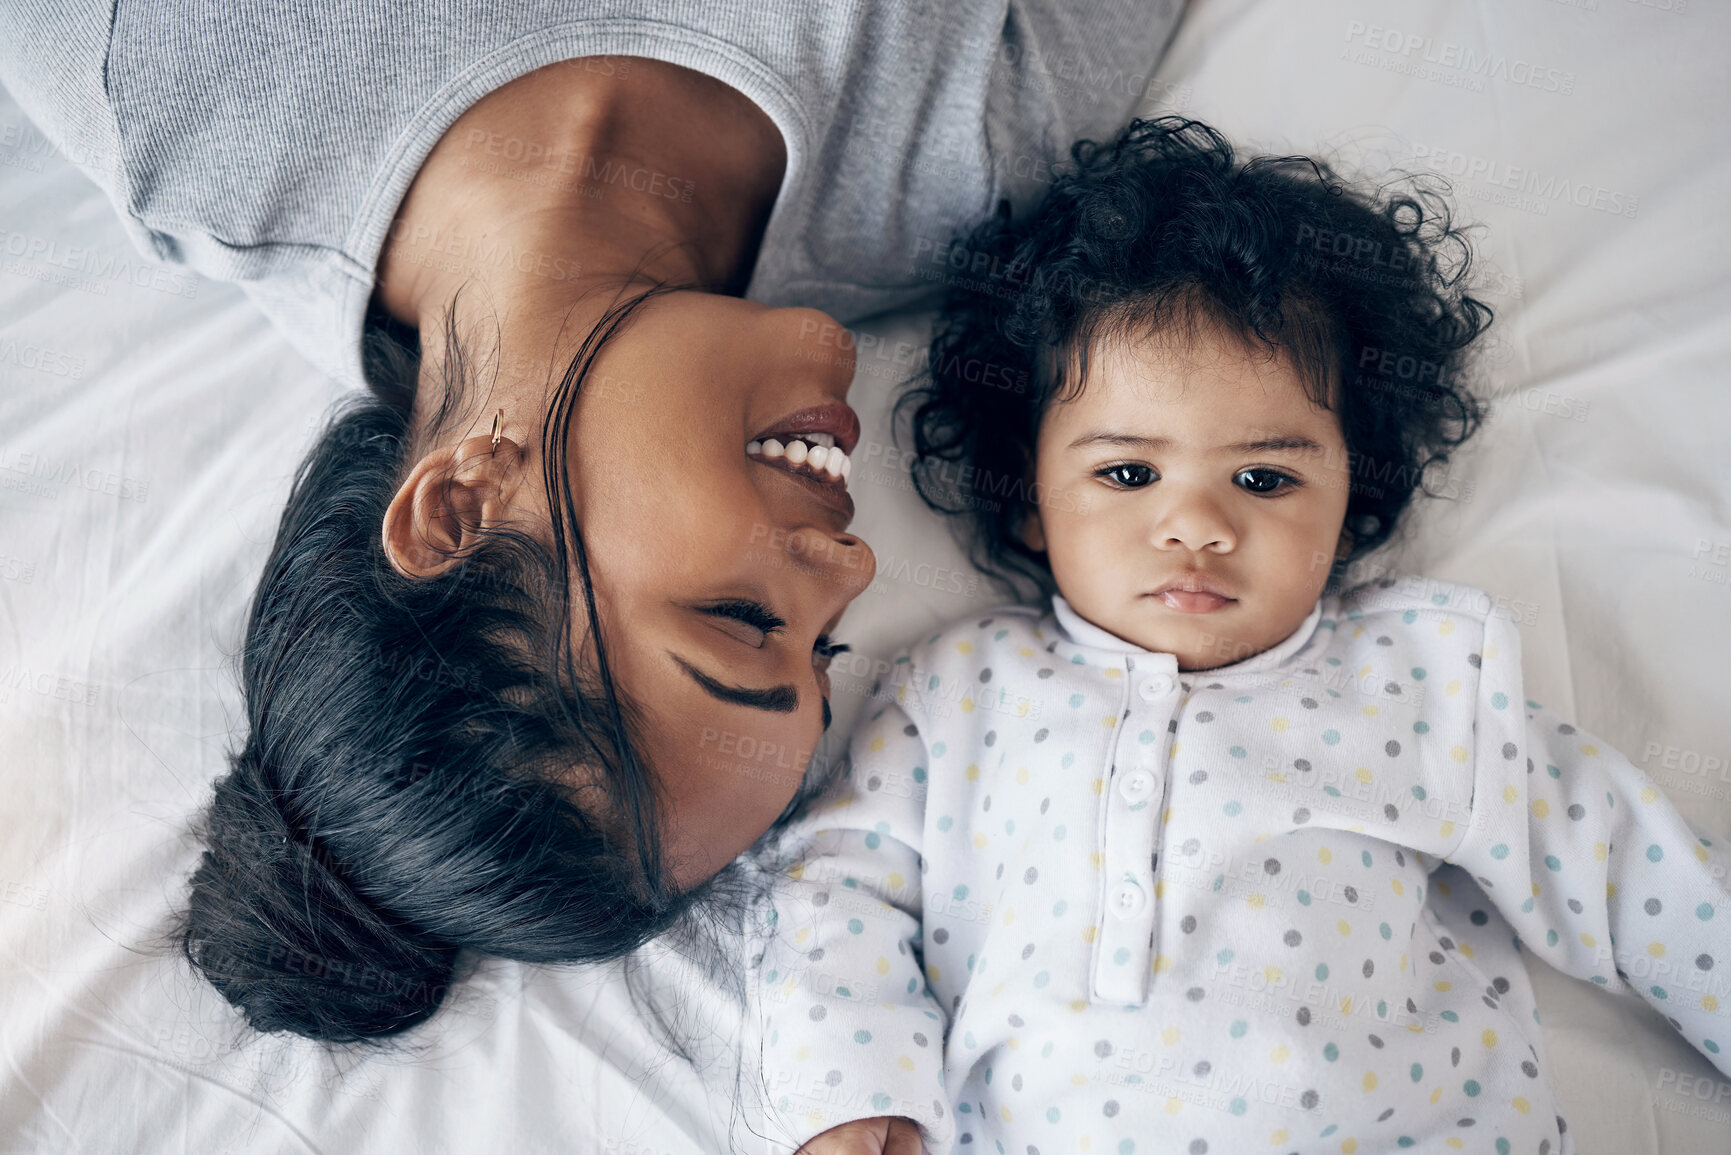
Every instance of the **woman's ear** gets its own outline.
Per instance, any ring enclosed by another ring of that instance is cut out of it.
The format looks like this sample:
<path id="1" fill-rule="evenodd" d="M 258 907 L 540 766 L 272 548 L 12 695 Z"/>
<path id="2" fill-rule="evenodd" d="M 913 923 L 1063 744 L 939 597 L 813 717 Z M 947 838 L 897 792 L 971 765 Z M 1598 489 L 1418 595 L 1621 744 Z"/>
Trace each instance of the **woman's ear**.
<path id="1" fill-rule="evenodd" d="M 397 491 L 383 518 L 383 548 L 394 569 L 408 578 L 430 578 L 446 572 L 478 545 L 483 531 L 497 527 L 508 519 L 510 502 L 523 480 L 522 450 L 509 439 L 501 439 L 495 453 L 491 437 L 478 437 L 434 450 L 420 459 Z"/>

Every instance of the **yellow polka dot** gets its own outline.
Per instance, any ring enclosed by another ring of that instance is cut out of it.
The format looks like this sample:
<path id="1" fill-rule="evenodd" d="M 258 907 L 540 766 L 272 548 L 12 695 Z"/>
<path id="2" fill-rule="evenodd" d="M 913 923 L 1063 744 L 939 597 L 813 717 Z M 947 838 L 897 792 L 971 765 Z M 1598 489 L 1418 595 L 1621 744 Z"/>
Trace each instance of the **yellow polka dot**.
<path id="1" fill-rule="evenodd" d="M 1452 989 L 1452 983 L 1445 980 L 1440 980 L 1434 983 L 1434 988 L 1440 992 L 1446 992 Z"/>
<path id="2" fill-rule="evenodd" d="M 1029 780 L 1029 771 L 1025 768 L 1019 768 L 1016 773 L 1015 778 L 1018 785 L 1025 785 Z"/>
<path id="3" fill-rule="evenodd" d="M 1370 783 L 1373 779 L 1373 773 L 1363 766 L 1356 768 L 1355 775 L 1356 780 L 1362 783 Z"/>
<path id="4" fill-rule="evenodd" d="M 1337 922 L 1337 928 L 1339 933 L 1344 936 L 1349 936 L 1351 933 L 1351 926 L 1346 920 L 1342 919 Z"/>
<path id="5" fill-rule="evenodd" d="M 1118 720 L 1116 716 L 1106 716 L 1102 718 L 1102 723 L 1104 727 L 1109 728 L 1114 727 L 1117 723 Z"/>
<path id="6" fill-rule="evenodd" d="M 885 746 L 885 739 L 880 736 L 872 739 L 869 745 L 870 752 L 880 752 Z"/>
<path id="7" fill-rule="evenodd" d="M 809 937 L 811 933 L 810 928 L 803 928 L 795 934 L 795 938 L 796 944 L 803 944 Z"/>
<path id="8" fill-rule="evenodd" d="M 1290 1049 L 1287 1045 L 1282 1045 L 1277 1047 L 1271 1052 L 1270 1057 L 1271 1062 L 1278 1064 L 1282 1064 L 1286 1062 L 1290 1056 Z"/>
<path id="9" fill-rule="evenodd" d="M 973 699 L 964 698 L 960 702 L 960 708 L 963 714 L 971 714 L 975 708 L 975 703 Z"/>
<path id="10" fill-rule="evenodd" d="M 880 956 L 876 962 L 875 966 L 879 974 L 887 974 L 890 966 L 888 958 Z"/>
<path id="11" fill-rule="evenodd" d="M 1105 677 L 1110 680 L 1122 678 L 1123 670 L 1116 668 L 1108 668 L 1105 672 Z"/>
<path id="12" fill-rule="evenodd" d="M 905 883 L 905 877 L 899 872 L 893 872 L 886 877 L 886 882 L 890 889 L 898 891 L 902 889 Z"/>
<path id="13" fill-rule="evenodd" d="M 1452 680 L 1445 686 L 1445 694 L 1448 696 L 1454 696 L 1458 694 L 1461 688 L 1461 682 L 1458 680 Z"/>
<path id="14" fill-rule="evenodd" d="M 1327 846 L 1319 849 L 1317 856 L 1319 861 L 1324 864 L 1330 863 L 1332 858 L 1331 852 Z"/>
<path id="15" fill-rule="evenodd" d="M 1456 745 L 1450 750 L 1450 756 L 1452 760 L 1458 763 L 1465 763 L 1468 758 L 1468 750 L 1463 746 Z"/>
<path id="16" fill-rule="evenodd" d="M 1590 934 L 1582 932 L 1579 937 L 1582 944 L 1587 947 L 1596 947 L 1596 941 L 1594 937 Z"/>
<path id="17" fill-rule="evenodd" d="M 799 880 L 803 878 L 805 864 L 801 863 L 789 870 L 789 876 L 795 880 Z"/>
<path id="18" fill-rule="evenodd" d="M 1169 758 L 1176 758 L 1180 752 L 1181 744 L 1177 742 L 1173 742 L 1169 748 Z"/>
<path id="19" fill-rule="evenodd" d="M 1081 1013 L 1087 1010 L 1089 1005 L 1086 1000 L 1078 999 L 1070 1001 L 1069 1010 L 1073 1013 Z M 1085 1081 L 1086 1077 L 1077 1076 Z"/>
<path id="20" fill-rule="evenodd" d="M 1082 931 L 1082 936 L 1085 942 L 1092 944 L 1095 941 L 1097 933 L 1097 927 L 1089 926 Z"/>
<path id="21" fill-rule="evenodd" d="M 1366 664 L 1357 671 L 1356 677 L 1360 680 L 1367 678 L 1373 672 L 1373 666 L 1370 664 Z"/>
<path id="22" fill-rule="evenodd" d="M 1071 1084 L 1077 1086 L 1084 1086 L 1091 1080 L 1085 1075 L 1079 1073 L 1071 1075 Z"/>
<path id="23" fill-rule="evenodd" d="M 1607 898 L 1614 898 L 1617 893 L 1617 885 L 1613 882 L 1607 884 Z"/>
<path id="24" fill-rule="evenodd" d="M 1166 1101 L 1164 1107 L 1166 1113 L 1175 1115 L 1181 1111 L 1182 1107 L 1182 1101 L 1175 1097 L 1169 1097 Z"/>
<path id="25" fill-rule="evenodd" d="M 982 833 L 976 833 L 973 838 L 973 845 L 978 849 L 984 849 L 988 844 L 988 840 L 986 835 Z"/>
<path id="26" fill-rule="evenodd" d="M 1086 1151 L 1091 1150 L 1092 1140 L 1090 1135 L 1084 1134 L 1080 1139 L 1079 1143 L 1081 1150 Z"/>
<path id="27" fill-rule="evenodd" d="M 1375 1090 L 1378 1084 L 1377 1075 L 1373 1072 L 1367 1072 L 1364 1076 L 1362 1081 L 1363 1089 L 1367 1092 Z"/>
<path id="28" fill-rule="evenodd" d="M 1166 1026 L 1161 1033 L 1161 1040 L 1165 1045 L 1170 1046 L 1176 1045 L 1180 1041 L 1181 1035 L 1181 1031 L 1175 1026 Z"/>
<path id="29" fill-rule="evenodd" d="M 1090 854 L 1089 862 L 1092 868 L 1098 870 L 1103 867 L 1104 857 L 1103 852 L 1095 851 Z"/>
<path id="30" fill-rule="evenodd" d="M 1016 714 L 1017 717 L 1025 717 L 1029 714 L 1031 707 L 1031 703 L 1026 699 L 1019 699 Z"/>
<path id="31" fill-rule="evenodd" d="M 1464 1141 L 1458 1137 L 1450 1137 L 1444 1141 L 1449 1148 L 1458 1150 L 1464 1147 Z"/>
<path id="32" fill-rule="evenodd" d="M 1271 722 L 1271 727 L 1274 732 L 1282 732 L 1286 731 L 1289 725 L 1288 719 L 1284 717 L 1275 717 Z"/>
<path id="33" fill-rule="evenodd" d="M 1034 656 L 1035 652 L 1032 648 L 1026 647 L 1019 647 L 1017 651 L 1018 655 L 1025 658 L 1029 658 Z"/>
<path id="34" fill-rule="evenodd" d="M 1356 1139 L 1348 1137 L 1341 1144 L 1341 1150 L 1344 1155 L 1354 1155 L 1358 1148 Z"/>
<path id="35" fill-rule="evenodd" d="M 1647 949 L 1648 954 L 1652 957 L 1657 958 L 1663 957 L 1666 952 L 1666 946 L 1663 942 L 1655 941 L 1650 943 Z"/>
<path id="36" fill-rule="evenodd" d="M 964 774 L 966 779 L 971 782 L 979 780 L 980 770 L 977 764 L 971 764 L 966 767 Z"/>
<path id="37" fill-rule="evenodd" d="M 1503 789 L 1502 796 L 1504 802 L 1510 804 L 1515 803 L 1519 797 L 1519 793 L 1516 787 L 1512 785 L 1508 785 Z"/>
<path id="38" fill-rule="evenodd" d="M 1004 1122 L 1010 1122 L 1012 1119 L 1012 1113 L 1008 1107 L 1005 1106 L 1000 1108 L 1001 1119 L 1002 1118 Z"/>
<path id="39" fill-rule="evenodd" d="M 1282 1128 L 1273 1132 L 1270 1138 L 1270 1144 L 1276 1146 L 1283 1145 L 1288 1141 L 1290 1134 L 1287 1129 Z"/>
<path id="40" fill-rule="evenodd" d="M 1518 1111 L 1523 1114 L 1529 1113 L 1531 1106 L 1528 1100 L 1523 1097 L 1516 1096 L 1511 1102 L 1511 1105 Z"/>
<path id="41" fill-rule="evenodd" d="M 1464 943 L 1459 943 L 1457 949 L 1464 955 L 1470 959 L 1476 957 L 1475 953 L 1470 944 Z"/>
<path id="42" fill-rule="evenodd" d="M 1404 895 L 1404 887 L 1402 882 L 1399 878 L 1391 880 L 1391 886 L 1394 893 L 1398 896 Z"/>
<path id="43" fill-rule="evenodd" d="M 1340 1004 L 1342 1013 L 1348 1015 L 1352 1014 L 1352 1009 L 1353 1003 L 1351 997 L 1343 997 Z"/>
<path id="44" fill-rule="evenodd" d="M 1153 970 L 1157 973 L 1165 973 L 1172 970 L 1174 963 L 1172 956 L 1165 954 L 1158 954 L 1155 959 L 1153 965 Z"/>
<path id="45" fill-rule="evenodd" d="M 928 965 L 927 969 L 929 977 L 933 982 L 940 981 L 941 977 L 940 969 L 935 965 Z"/>
<path id="46" fill-rule="evenodd" d="M 1441 836 L 1446 838 L 1452 836 L 1456 824 L 1452 821 L 1444 821 L 1441 825 L 1440 832 Z"/>
<path id="47" fill-rule="evenodd" d="M 1598 748 L 1594 745 L 1590 744 L 1584 744 L 1579 749 L 1582 754 L 1588 756 L 1597 756 L 1599 752 Z"/>
<path id="48" fill-rule="evenodd" d="M 1165 897 L 1167 886 L 1167 880 L 1163 878 L 1157 881 L 1155 888 L 1155 898 L 1160 899 Z"/>
<path id="49" fill-rule="evenodd" d="M 1442 1089 L 1440 1086 L 1434 1090 L 1429 1102 L 1434 1105 L 1440 1100 Z"/>
<path id="50" fill-rule="evenodd" d="M 1442 636 L 1446 636 L 1452 633 L 1455 627 L 1455 623 L 1451 620 L 1445 620 L 1439 624 L 1438 633 Z"/>
<path id="51" fill-rule="evenodd" d="M 971 653 L 973 648 L 971 643 L 965 640 L 957 643 L 955 647 L 958 653 L 966 654 Z"/>
<path id="52" fill-rule="evenodd" d="M 1593 855 L 1594 859 L 1601 862 L 1606 860 L 1608 852 L 1607 844 L 1603 842 L 1597 842 L 1593 848 Z"/>
<path id="53" fill-rule="evenodd" d="M 1698 844 L 1692 848 L 1695 855 L 1699 861 L 1706 862 L 1709 857 L 1705 848 Z"/>
<path id="54" fill-rule="evenodd" d="M 1255 910 L 1262 910 L 1266 904 L 1266 896 L 1260 893 L 1253 893 L 1247 897 L 1247 904 L 1250 909 Z"/>
<path id="55" fill-rule="evenodd" d="M 1547 817 L 1550 812 L 1548 802 L 1542 798 L 1533 803 L 1531 809 L 1533 816 L 1537 819 L 1543 819 Z"/>
<path id="56" fill-rule="evenodd" d="M 1093 790 L 1096 795 L 1103 793 L 1105 783 L 1103 778 L 1095 778 L 1092 782 Z"/>
<path id="57" fill-rule="evenodd" d="M 1433 890 L 1445 897 L 1452 897 L 1452 890 L 1449 884 L 1443 881 L 1437 881 L 1433 883 Z"/>
<path id="58" fill-rule="evenodd" d="M 1372 705 L 1366 705 L 1362 707 L 1362 713 L 1367 716 L 1374 717 L 1379 715 L 1380 711 L 1379 707 Z"/>
<path id="59" fill-rule="evenodd" d="M 915 1065 L 911 1057 L 903 1055 L 899 1057 L 897 1061 L 899 1066 L 904 1070 L 909 1071 L 914 1070 Z"/>
<path id="60" fill-rule="evenodd" d="M 796 1059 L 801 1062 L 805 1061 L 809 1058 L 811 1051 L 810 1046 L 802 1046 L 796 1052 Z"/>
<path id="61" fill-rule="evenodd" d="M 1711 1012 L 1718 1010 L 1719 1002 L 1715 996 L 1710 994 L 1703 997 L 1701 1001 L 1701 1005 L 1703 1009 Z"/>
<path id="62" fill-rule="evenodd" d="M 1004 912 L 1002 921 L 1004 925 L 1008 925 L 1013 924 L 1016 916 L 1015 908 L 1007 908 Z"/>
<path id="63" fill-rule="evenodd" d="M 1162 815 L 1161 820 L 1162 825 L 1168 824 L 1172 818 L 1173 808 L 1169 807 L 1165 809 Z"/>
<path id="64" fill-rule="evenodd" d="M 1642 789 L 1640 796 L 1642 802 L 1650 804 L 1657 800 L 1659 793 L 1658 789 L 1652 786 L 1647 786 Z"/>
<path id="65" fill-rule="evenodd" d="M 1481 1040 L 1484 1046 L 1488 1048 L 1492 1048 L 1496 1047 L 1498 1040 L 1495 1031 L 1490 1029 L 1485 1029 L 1481 1035 Z"/>

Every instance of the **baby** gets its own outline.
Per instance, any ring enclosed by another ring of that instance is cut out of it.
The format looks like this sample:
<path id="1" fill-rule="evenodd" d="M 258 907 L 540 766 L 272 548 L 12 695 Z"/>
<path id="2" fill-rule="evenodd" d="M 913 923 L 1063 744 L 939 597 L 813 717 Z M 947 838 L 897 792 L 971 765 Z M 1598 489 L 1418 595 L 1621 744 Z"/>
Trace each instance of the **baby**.
<path id="1" fill-rule="evenodd" d="M 1526 949 L 1565 973 L 1642 998 L 1731 1076 L 1731 853 L 1695 832 L 1631 762 L 1525 697 L 1519 632 L 1479 591 L 1415 578 L 1331 592 L 1346 563 L 1386 541 L 1415 491 L 1475 429 L 1480 411 L 1458 375 L 1490 312 L 1464 292 L 1467 249 L 1438 198 L 1419 190 L 1388 199 L 1347 189 L 1326 168 L 1295 157 L 1241 161 L 1212 129 L 1172 119 L 1134 124 L 1112 145 L 1086 147 L 1028 220 L 1002 214 L 966 242 L 987 275 L 951 295 L 913 424 L 919 455 L 968 485 L 947 493 L 924 472 L 926 499 L 967 519 L 979 564 L 1037 586 L 1050 604 L 998 609 L 952 625 L 902 656 L 852 740 L 846 776 L 788 835 L 796 860 L 775 899 L 756 984 L 774 1141 L 811 1152 L 1209 1152 L 1569 1152 L 1528 981 L 1501 922 L 1460 905 L 1474 880 Z"/>

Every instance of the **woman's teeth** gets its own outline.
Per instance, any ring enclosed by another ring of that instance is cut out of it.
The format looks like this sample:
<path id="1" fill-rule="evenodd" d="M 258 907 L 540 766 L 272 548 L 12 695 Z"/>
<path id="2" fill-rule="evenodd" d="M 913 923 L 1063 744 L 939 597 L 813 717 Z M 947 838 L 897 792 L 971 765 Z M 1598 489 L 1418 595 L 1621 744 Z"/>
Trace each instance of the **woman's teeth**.
<path id="1" fill-rule="evenodd" d="M 834 436 L 826 433 L 812 433 L 789 439 L 785 444 L 777 438 L 749 442 L 746 447 L 747 455 L 771 460 L 784 459 L 789 464 L 828 480 L 846 479 L 851 473 L 851 462 L 846 453 L 836 446 Z"/>

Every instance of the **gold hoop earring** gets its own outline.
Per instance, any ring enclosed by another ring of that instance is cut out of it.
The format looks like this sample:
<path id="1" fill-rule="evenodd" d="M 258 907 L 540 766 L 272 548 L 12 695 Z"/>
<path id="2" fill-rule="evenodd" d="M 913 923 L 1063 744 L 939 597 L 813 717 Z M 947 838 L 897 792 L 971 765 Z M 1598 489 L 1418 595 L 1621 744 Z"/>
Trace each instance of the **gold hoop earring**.
<path id="1" fill-rule="evenodd" d="M 499 408 L 492 423 L 491 436 L 492 453 L 496 454 L 500 443 L 503 424 L 503 410 Z"/>

